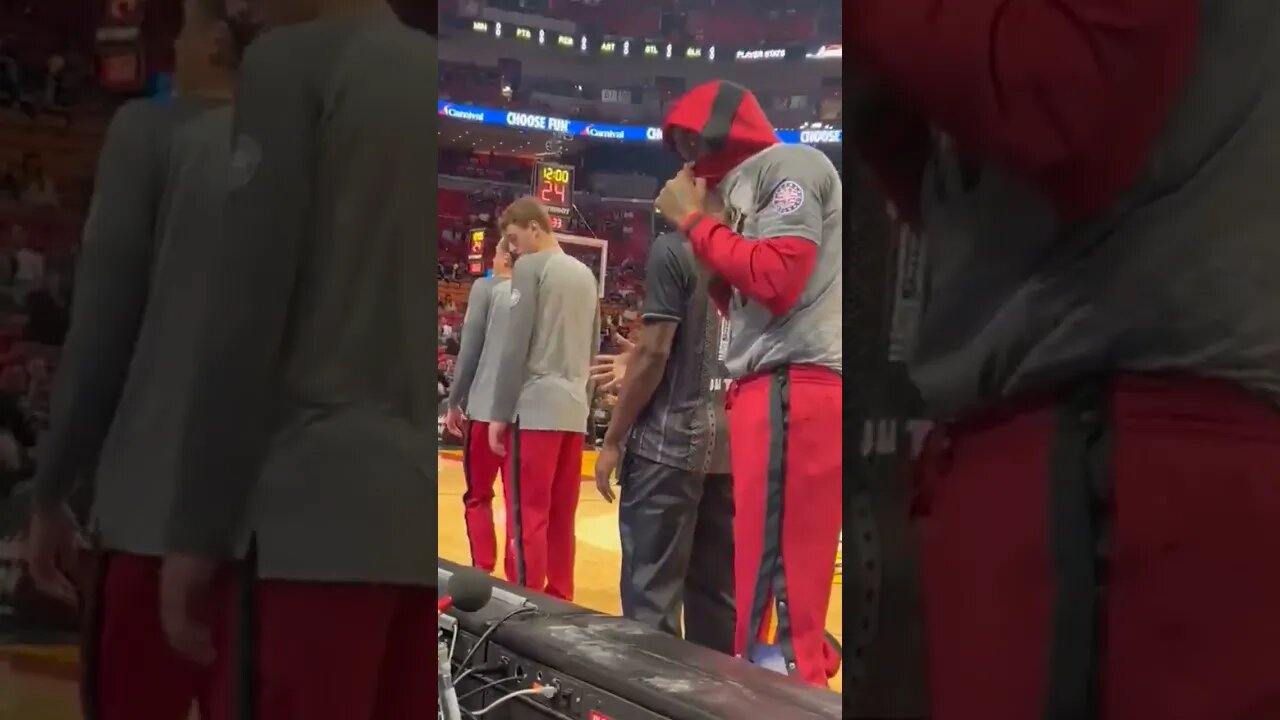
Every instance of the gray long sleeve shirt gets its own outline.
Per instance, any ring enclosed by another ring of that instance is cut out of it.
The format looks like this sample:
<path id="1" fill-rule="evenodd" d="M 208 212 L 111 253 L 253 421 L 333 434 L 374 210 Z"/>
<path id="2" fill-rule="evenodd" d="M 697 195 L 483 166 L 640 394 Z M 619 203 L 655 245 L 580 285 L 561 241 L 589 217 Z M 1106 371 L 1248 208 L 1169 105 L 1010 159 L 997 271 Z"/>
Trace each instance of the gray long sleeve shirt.
<path id="1" fill-rule="evenodd" d="M 600 319 L 596 280 L 590 269 L 580 261 L 560 251 L 546 251 L 523 256 L 514 264 L 510 296 L 509 323 L 495 387 L 494 418 L 501 423 L 518 420 L 521 429 L 562 431 L 585 433 L 589 411 L 588 378 L 591 361 L 599 349 Z"/>
<path id="2" fill-rule="evenodd" d="M 387 6 L 275 30 L 258 39 L 245 58 L 237 101 L 227 229 L 211 267 L 211 312 L 200 350 L 180 477 L 167 539 L 173 550 L 219 557 L 232 556 L 250 531 L 258 537 L 259 573 L 264 577 L 295 580 L 434 585 L 436 574 L 434 515 L 436 491 L 434 352 L 434 260 L 435 212 L 422 195 L 436 184 L 435 109 L 436 47 L 430 36 L 404 26 Z"/>
<path id="3" fill-rule="evenodd" d="M 510 278 L 489 277 L 476 279 L 473 283 L 462 328 L 461 343 L 449 399 L 450 405 L 463 408 L 470 419 L 491 423 L 494 419 L 494 391 L 498 376 L 501 350 L 509 325 L 510 296 L 511 284 Z"/>
<path id="4" fill-rule="evenodd" d="M 198 283 L 205 269 L 198 253 L 217 239 L 229 150 L 229 109 L 206 100 L 178 98 L 168 102 L 134 101 L 117 110 L 101 151 L 90 212 L 84 230 L 71 322 L 53 392 L 51 426 L 42 443 L 35 485 L 38 505 L 51 508 L 65 501 L 78 481 L 93 481 L 93 521 L 106 548 L 142 554 L 159 554 L 168 513 L 186 382 Z"/>

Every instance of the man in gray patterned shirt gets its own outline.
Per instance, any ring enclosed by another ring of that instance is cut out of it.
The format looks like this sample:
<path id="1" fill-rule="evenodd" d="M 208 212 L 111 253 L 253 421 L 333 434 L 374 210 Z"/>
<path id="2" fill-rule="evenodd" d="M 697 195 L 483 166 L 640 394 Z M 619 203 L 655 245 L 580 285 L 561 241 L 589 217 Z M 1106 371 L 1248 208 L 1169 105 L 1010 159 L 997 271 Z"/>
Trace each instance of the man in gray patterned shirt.
<path id="1" fill-rule="evenodd" d="M 461 344 L 455 368 L 454 380 L 449 393 L 445 424 L 452 433 L 464 439 L 463 466 L 466 488 L 463 496 L 464 516 L 473 565 L 491 574 L 496 566 L 496 535 L 492 506 L 495 482 L 503 463 L 502 458 L 493 452 L 488 440 L 490 423 L 493 419 L 494 394 L 503 339 L 507 335 L 511 287 L 511 256 L 508 242 L 503 238 L 494 250 L 492 276 L 475 279 L 471 288 L 461 333 Z"/>
<path id="2" fill-rule="evenodd" d="M 722 361 L 728 338 L 728 325 L 709 301 L 710 274 L 700 269 L 685 236 L 673 232 L 659 236 L 650 247 L 646 266 L 641 328 L 630 355 L 627 374 L 595 467 L 597 487 L 607 502 L 614 500 L 608 479 L 618 465 L 624 442 L 627 450 L 617 474 L 621 498 L 619 520 L 622 550 L 621 593 L 623 615 L 680 637 L 682 615 L 685 639 L 727 654 L 734 652 L 733 551 L 734 506 L 725 405 L 726 370 Z"/>
<path id="3" fill-rule="evenodd" d="M 506 336 L 494 396 L 494 421 L 490 426 L 490 442 L 496 454 L 508 456 L 505 474 L 509 539 L 505 562 L 508 579 L 566 600 L 572 600 L 576 513 L 582 476 L 581 461 L 589 408 L 588 374 L 592 358 L 598 352 L 600 324 L 598 286 L 590 268 L 563 252 L 551 230 L 548 212 L 532 196 L 517 200 L 505 209 L 498 224 L 519 255 L 514 266 L 510 302 L 509 331 Z"/>

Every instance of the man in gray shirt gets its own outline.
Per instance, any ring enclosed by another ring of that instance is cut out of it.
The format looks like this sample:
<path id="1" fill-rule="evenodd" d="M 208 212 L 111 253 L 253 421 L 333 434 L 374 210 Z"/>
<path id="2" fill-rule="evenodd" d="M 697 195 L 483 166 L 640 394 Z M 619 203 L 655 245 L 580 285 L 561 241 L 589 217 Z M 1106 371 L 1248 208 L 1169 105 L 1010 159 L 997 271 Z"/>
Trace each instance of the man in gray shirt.
<path id="1" fill-rule="evenodd" d="M 169 101 L 133 101 L 117 111 L 100 156 L 93 203 L 84 232 L 72 317 L 53 396 L 51 426 L 44 442 L 35 483 L 36 503 L 28 548 L 34 578 L 46 593 L 76 603 L 76 591 L 64 574 L 77 531 L 65 504 L 78 482 L 89 482 L 94 500 L 91 516 L 96 580 L 83 599 L 92 626 L 85 630 L 84 675 L 85 714 L 105 720 L 186 720 L 195 701 L 204 717 L 223 718 L 226 696 L 216 692 L 216 679 L 230 658 L 225 623 L 212 616 L 218 664 L 200 665 L 173 652 L 167 645 L 156 608 L 165 535 L 195 357 L 208 259 L 219 242 L 230 150 L 231 101 L 240 51 L 255 27 L 245 16 L 227 14 L 221 0 L 186 0 L 182 30 L 175 44 L 177 97 Z"/>
<path id="2" fill-rule="evenodd" d="M 597 281 L 589 268 L 563 252 L 551 231 L 548 211 L 530 196 L 515 201 L 502 212 L 498 225 L 519 256 L 514 266 L 510 301 L 509 330 L 505 339 L 494 397 L 494 419 L 489 428 L 490 444 L 498 455 L 507 456 L 506 480 L 509 538 L 505 564 L 508 580 L 571 601 L 573 594 L 575 524 L 582 474 L 581 461 L 589 408 L 588 374 L 591 361 L 599 348 L 600 317 Z"/>
<path id="3" fill-rule="evenodd" d="M 493 418 L 494 394 L 503 339 L 508 331 L 511 284 L 511 256 L 505 238 L 495 248 L 491 277 L 478 278 L 472 284 L 461 333 L 461 344 L 455 368 L 454 380 L 449 392 L 446 425 L 452 433 L 464 438 L 463 465 L 466 487 L 463 497 L 465 522 L 473 564 L 490 574 L 495 570 L 497 552 L 495 526 L 492 508 L 495 481 L 503 463 L 489 445 L 489 425 Z"/>
<path id="4" fill-rule="evenodd" d="M 618 475 L 621 499 L 619 521 L 622 548 L 621 593 L 623 615 L 681 637 L 682 614 L 685 639 L 730 655 L 734 651 L 733 552 L 733 497 L 725 403 L 726 372 L 722 352 L 727 349 L 728 325 L 712 306 L 708 298 L 709 274 L 698 267 L 687 239 L 679 233 L 667 233 L 654 240 L 646 262 L 642 325 L 631 352 L 626 376 L 595 468 L 597 488 L 608 503 L 614 500 L 609 481 L 627 444 Z"/>
<path id="5" fill-rule="evenodd" d="M 247 621 L 257 632 L 252 665 L 259 672 L 258 716 L 275 720 L 401 720 L 434 714 L 436 536 L 431 514 L 436 502 L 435 399 L 432 260 L 435 213 L 423 196 L 436 184 L 435 115 L 436 46 L 431 36 L 406 27 L 381 0 L 293 0 L 265 3 L 275 20 L 304 20 L 268 31 L 247 53 L 237 98 L 227 227 L 208 274 L 210 311 L 201 343 L 162 579 L 161 612 L 171 644 L 194 658 L 207 654 L 206 630 L 190 612 L 210 600 L 210 584 L 218 568 L 248 546 L 254 603 Z M 303 19 L 277 14 L 301 9 Z"/>

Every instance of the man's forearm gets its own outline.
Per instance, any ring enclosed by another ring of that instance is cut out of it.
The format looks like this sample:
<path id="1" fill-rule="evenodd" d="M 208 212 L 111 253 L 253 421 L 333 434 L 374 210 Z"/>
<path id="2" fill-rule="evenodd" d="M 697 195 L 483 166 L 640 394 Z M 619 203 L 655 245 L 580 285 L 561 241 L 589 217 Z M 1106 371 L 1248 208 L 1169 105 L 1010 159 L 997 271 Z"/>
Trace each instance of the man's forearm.
<path id="1" fill-rule="evenodd" d="M 773 314 L 780 315 L 788 311 L 799 299 L 817 260 L 817 244 L 803 238 L 785 237 L 748 240 L 711 216 L 699 214 L 687 220 L 683 229 L 696 256 L 726 282 L 747 297 L 763 305 Z"/>
<path id="2" fill-rule="evenodd" d="M 624 383 L 615 406 L 605 438 L 605 443 L 611 445 L 621 445 L 641 412 L 650 402 L 663 376 L 668 355 L 650 350 L 637 349 L 635 356 L 632 360 Z"/>
<path id="3" fill-rule="evenodd" d="M 152 262 L 154 219 L 158 195 L 151 163 L 158 151 L 152 146 L 162 139 L 147 105 L 134 103 L 121 110 L 113 121 L 104 144 L 95 183 L 95 195 L 84 229 L 83 249 L 77 265 L 77 282 L 71 310 L 71 323 L 62 354 L 62 366 L 55 379 L 51 404 L 51 428 L 41 445 L 34 490 L 36 505 L 46 509 L 63 503 L 79 480 L 92 479 L 92 466 L 100 452 L 124 388 L 147 301 Z"/>

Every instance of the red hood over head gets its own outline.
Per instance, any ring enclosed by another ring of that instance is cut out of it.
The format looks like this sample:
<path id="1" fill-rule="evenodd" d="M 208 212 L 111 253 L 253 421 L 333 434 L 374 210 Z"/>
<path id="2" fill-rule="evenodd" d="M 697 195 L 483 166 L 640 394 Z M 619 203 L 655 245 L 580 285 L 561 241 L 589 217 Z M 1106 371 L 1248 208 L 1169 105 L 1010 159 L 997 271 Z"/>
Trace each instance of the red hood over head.
<path id="1" fill-rule="evenodd" d="M 694 173 L 714 185 L 745 159 L 780 141 L 755 96 L 743 86 L 727 81 L 712 81 L 694 87 L 674 104 L 663 127 L 666 145 L 674 149 L 671 137 L 673 128 L 682 128 L 698 134 L 706 143 L 708 151 L 694 163 Z"/>

